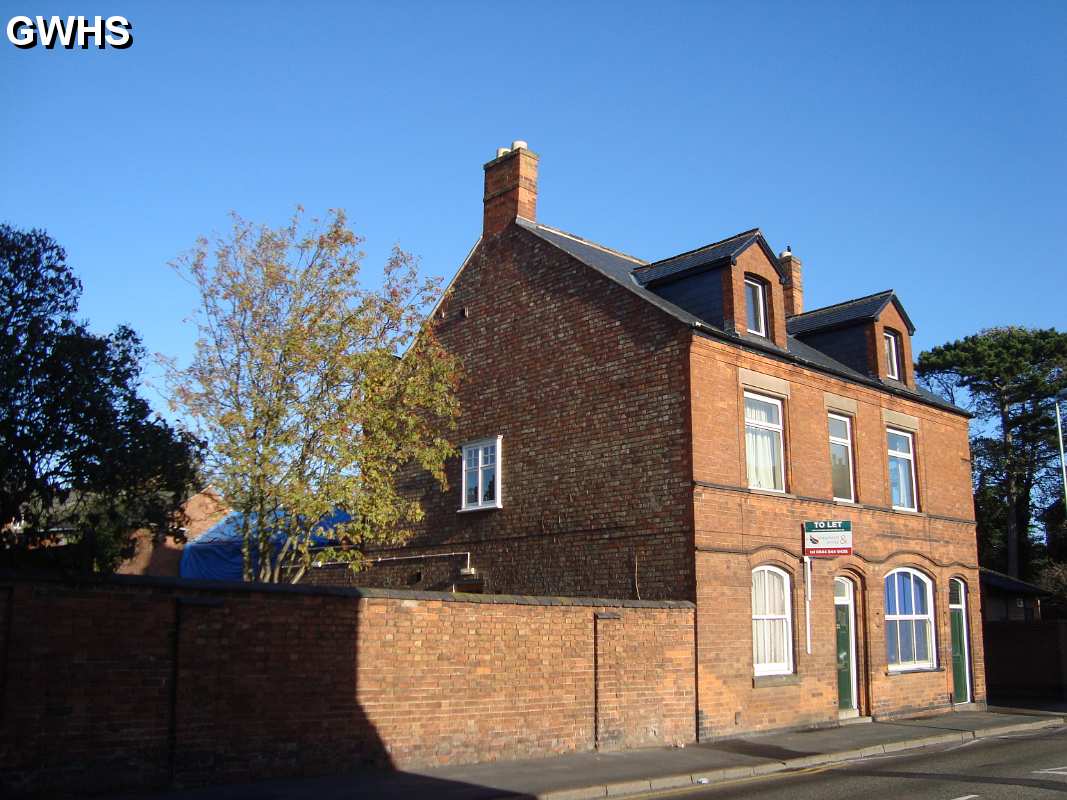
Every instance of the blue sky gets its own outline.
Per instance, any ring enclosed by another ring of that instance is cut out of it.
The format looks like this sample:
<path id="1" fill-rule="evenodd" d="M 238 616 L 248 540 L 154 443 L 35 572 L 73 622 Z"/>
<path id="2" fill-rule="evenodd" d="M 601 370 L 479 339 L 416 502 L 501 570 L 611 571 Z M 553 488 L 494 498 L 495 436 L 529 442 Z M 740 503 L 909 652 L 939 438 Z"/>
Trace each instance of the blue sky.
<path id="1" fill-rule="evenodd" d="M 393 243 L 419 255 L 427 272 L 450 278 L 481 230 L 482 164 L 513 139 L 525 139 L 541 157 L 538 219 L 647 259 L 661 258 L 759 225 L 777 250 L 789 243 L 805 265 L 805 303 L 810 308 L 893 287 L 918 326 L 915 352 L 996 324 L 1067 327 L 1064 247 L 1067 236 L 1067 3 L 426 3 L 124 3 L 98 6 L 1 1 L 3 21 L 15 14 L 125 14 L 133 24 L 134 44 L 129 50 L 20 51 L 0 40 L 0 73 L 5 90 L 0 131 L 7 172 L 0 188 L 0 221 L 46 229 L 63 245 L 85 285 L 82 313 L 101 332 L 125 321 L 141 333 L 149 349 L 187 360 L 195 333 L 184 321 L 196 298 L 167 265 L 201 235 L 225 229 L 230 209 L 256 221 L 279 224 L 298 203 L 315 213 L 342 206 L 365 243 L 368 273 L 376 273 Z"/>

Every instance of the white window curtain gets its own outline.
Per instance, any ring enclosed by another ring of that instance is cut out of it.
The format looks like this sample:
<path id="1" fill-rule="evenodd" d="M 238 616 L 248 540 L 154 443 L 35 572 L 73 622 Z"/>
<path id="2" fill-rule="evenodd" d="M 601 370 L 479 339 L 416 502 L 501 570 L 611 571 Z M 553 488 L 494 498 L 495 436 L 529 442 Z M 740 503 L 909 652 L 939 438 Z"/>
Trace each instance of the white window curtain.
<path id="1" fill-rule="evenodd" d="M 754 488 L 776 491 L 784 491 L 783 451 L 782 442 L 782 401 L 745 392 L 745 437 L 748 486 Z"/>
<path id="2" fill-rule="evenodd" d="M 774 567 L 760 567 L 752 572 L 752 625 L 754 672 L 756 676 L 765 675 L 790 674 L 793 670 L 790 580 L 786 572 Z"/>
<path id="3" fill-rule="evenodd" d="M 916 570 L 905 568 L 889 573 L 884 581 L 887 660 L 889 668 L 893 670 L 933 668 L 935 664 L 935 647 L 933 611 L 932 582 Z"/>

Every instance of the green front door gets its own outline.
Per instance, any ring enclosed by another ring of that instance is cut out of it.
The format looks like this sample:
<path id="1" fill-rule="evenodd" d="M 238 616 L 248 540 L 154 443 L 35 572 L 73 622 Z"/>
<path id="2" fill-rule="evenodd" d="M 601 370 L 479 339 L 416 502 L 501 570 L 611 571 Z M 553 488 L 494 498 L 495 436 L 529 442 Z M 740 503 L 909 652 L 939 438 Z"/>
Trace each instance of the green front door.
<path id="1" fill-rule="evenodd" d="M 836 620 L 837 670 L 839 701 L 839 710 L 849 710 L 855 707 L 852 689 L 851 627 L 850 606 L 842 604 L 835 604 Z"/>
<path id="2" fill-rule="evenodd" d="M 837 676 L 839 700 L 839 711 L 853 711 L 857 708 L 856 701 L 856 685 L 854 635 L 854 594 L 852 582 L 843 578 L 835 578 L 834 585 L 835 619 L 836 623 Z"/>
<path id="3" fill-rule="evenodd" d="M 950 581 L 950 612 L 951 646 L 953 677 L 953 702 L 958 703 L 967 703 L 970 699 L 969 652 L 966 617 L 966 598 L 965 589 L 961 581 L 954 579 Z"/>

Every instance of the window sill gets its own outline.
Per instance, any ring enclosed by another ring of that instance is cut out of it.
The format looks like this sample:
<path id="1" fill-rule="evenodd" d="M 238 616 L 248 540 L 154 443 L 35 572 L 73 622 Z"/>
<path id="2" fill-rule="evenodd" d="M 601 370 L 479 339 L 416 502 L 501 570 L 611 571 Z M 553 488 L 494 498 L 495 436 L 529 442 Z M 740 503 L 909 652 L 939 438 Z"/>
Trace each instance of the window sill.
<path id="1" fill-rule="evenodd" d="M 457 509 L 457 513 L 472 513 L 488 511 L 501 510 L 503 505 L 493 505 L 491 506 L 485 506 Z"/>
<path id="2" fill-rule="evenodd" d="M 921 516 L 922 512 L 917 509 L 913 508 L 907 508 L 892 506 L 891 509 L 893 512 L 906 514 L 910 515 Z"/>
<path id="3" fill-rule="evenodd" d="M 773 490 L 754 488 L 750 487 L 746 489 L 749 493 L 767 496 L 792 499 L 796 499 L 796 495 L 780 490 Z"/>
<path id="4" fill-rule="evenodd" d="M 754 676 L 752 680 L 753 688 L 767 688 L 784 686 L 797 685 L 801 683 L 801 679 L 798 673 L 792 673 L 788 674 Z"/>
<path id="5" fill-rule="evenodd" d="M 833 498 L 833 503 L 836 505 L 852 507 L 857 508 L 863 508 L 862 504 L 854 500 L 850 500 L 838 498 Z"/>
<path id="6" fill-rule="evenodd" d="M 884 673 L 888 676 L 908 675 L 927 673 L 941 673 L 945 672 L 945 667 L 941 666 L 939 667 L 923 667 L 899 669 L 886 669 Z"/>

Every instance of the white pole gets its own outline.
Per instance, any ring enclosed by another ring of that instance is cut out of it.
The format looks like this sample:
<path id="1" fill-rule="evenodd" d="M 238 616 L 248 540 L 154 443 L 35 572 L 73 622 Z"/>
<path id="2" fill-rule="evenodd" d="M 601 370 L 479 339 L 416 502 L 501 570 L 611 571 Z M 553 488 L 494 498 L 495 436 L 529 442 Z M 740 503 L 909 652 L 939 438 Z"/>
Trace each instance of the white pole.
<path id="1" fill-rule="evenodd" d="M 811 639 L 811 630 L 810 607 L 812 590 L 811 587 L 811 560 L 810 556 L 804 556 L 805 592 L 806 644 L 806 651 L 809 656 L 812 652 Z"/>

